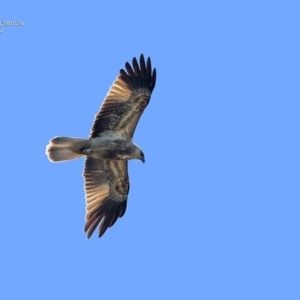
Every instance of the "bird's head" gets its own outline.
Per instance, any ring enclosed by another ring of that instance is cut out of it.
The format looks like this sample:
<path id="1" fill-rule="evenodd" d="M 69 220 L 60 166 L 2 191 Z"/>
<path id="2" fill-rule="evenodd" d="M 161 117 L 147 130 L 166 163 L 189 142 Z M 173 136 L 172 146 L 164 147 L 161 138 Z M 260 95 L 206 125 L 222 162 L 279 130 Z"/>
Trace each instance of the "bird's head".
<path id="1" fill-rule="evenodd" d="M 145 157 L 143 151 L 136 145 L 134 145 L 134 149 L 133 153 L 134 151 L 133 158 L 136 159 L 141 160 L 144 164 L 145 162 Z"/>

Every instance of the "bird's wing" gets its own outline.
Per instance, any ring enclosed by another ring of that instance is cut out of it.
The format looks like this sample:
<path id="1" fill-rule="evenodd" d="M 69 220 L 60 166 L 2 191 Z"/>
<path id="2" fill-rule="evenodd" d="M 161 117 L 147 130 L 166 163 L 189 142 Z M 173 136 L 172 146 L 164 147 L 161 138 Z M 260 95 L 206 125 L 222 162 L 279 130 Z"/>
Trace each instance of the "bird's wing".
<path id="1" fill-rule="evenodd" d="M 143 54 L 140 57 L 140 63 L 138 64 L 137 59 L 133 57 L 132 66 L 127 62 L 125 65 L 126 71 L 122 69 L 113 84 L 110 88 L 108 93 L 101 106 L 100 111 L 96 114 L 90 135 L 90 139 L 96 137 L 103 132 L 108 131 L 117 131 L 121 136 L 132 138 L 137 124 L 141 115 L 148 104 L 153 90 L 155 86 L 156 78 L 156 68 L 152 70 L 150 57 L 145 61 Z"/>
<path id="2" fill-rule="evenodd" d="M 127 161 L 120 160 L 116 161 L 112 160 L 101 160 L 87 157 L 85 161 L 85 166 L 83 175 L 85 179 L 86 214 L 85 218 L 86 222 L 84 229 L 87 233 L 87 237 L 90 238 L 97 226 L 100 224 L 99 229 L 99 238 L 105 233 L 106 229 L 112 226 L 118 218 L 123 216 L 126 210 L 127 202 L 127 198 L 129 190 L 129 181 L 127 167 Z"/>

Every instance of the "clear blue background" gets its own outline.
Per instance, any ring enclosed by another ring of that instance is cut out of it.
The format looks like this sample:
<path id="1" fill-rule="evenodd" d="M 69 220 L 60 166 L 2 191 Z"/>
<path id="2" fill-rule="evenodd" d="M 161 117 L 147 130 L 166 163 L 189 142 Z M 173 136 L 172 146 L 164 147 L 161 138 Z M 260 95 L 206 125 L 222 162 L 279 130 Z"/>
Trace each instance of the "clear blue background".
<path id="1" fill-rule="evenodd" d="M 300 97 L 299 82 L 300 78 L 299 1 L 182 1 L 178 2 L 93 1 L 7 1 L 1 4 L 0 20 L 24 20 L 24 27 L 0 27 L 5 31 L 0 35 L 1 173 L 2 198 L 0 211 L 1 257 L 1 280 L 0 299 L 52 300 L 57 299 L 123 299 L 127 300 L 180 299 L 226 299 L 230 300 L 259 299 L 300 299 L 300 217 L 299 105 Z M 110 86 L 125 63 L 141 53 L 150 56 L 158 72 L 157 83 L 150 102 L 138 125 L 134 140 L 145 152 L 146 162 L 130 161 L 131 188 L 126 214 L 99 240 L 95 234 L 89 241 L 83 232 L 85 207 L 82 172 L 84 160 L 58 164 L 51 164 L 45 156 L 45 146 L 54 135 L 87 137 L 94 118 Z"/>

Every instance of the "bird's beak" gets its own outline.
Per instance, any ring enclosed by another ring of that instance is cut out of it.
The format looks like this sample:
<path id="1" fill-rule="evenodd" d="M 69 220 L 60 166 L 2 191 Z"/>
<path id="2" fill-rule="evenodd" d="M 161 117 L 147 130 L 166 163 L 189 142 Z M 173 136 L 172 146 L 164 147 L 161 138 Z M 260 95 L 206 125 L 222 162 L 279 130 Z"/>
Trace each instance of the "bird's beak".
<path id="1" fill-rule="evenodd" d="M 145 158 L 141 158 L 141 160 L 144 164 L 145 162 Z"/>

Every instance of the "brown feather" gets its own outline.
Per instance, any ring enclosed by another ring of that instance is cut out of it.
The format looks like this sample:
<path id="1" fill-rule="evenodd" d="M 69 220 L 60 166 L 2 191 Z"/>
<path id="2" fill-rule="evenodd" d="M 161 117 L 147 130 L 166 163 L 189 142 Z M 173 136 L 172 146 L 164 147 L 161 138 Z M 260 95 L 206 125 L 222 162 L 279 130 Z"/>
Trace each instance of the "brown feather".
<path id="1" fill-rule="evenodd" d="M 137 124 L 145 108 L 148 104 L 153 90 L 155 86 L 156 78 L 156 69 L 152 69 L 150 57 L 148 58 L 146 63 L 143 54 L 140 57 L 140 64 L 138 64 L 137 59 L 133 57 L 132 66 L 127 62 L 125 66 L 126 71 L 121 68 L 120 73 L 110 88 L 108 93 L 101 106 L 100 111 L 96 114 L 90 135 L 90 139 L 96 137 L 103 132 L 108 130 L 117 131 L 122 135 L 126 137 L 132 138 Z"/>
<path id="2" fill-rule="evenodd" d="M 123 216 L 126 210 L 127 202 L 127 198 L 129 190 L 129 181 L 127 167 L 127 161 L 100 160 L 88 157 L 85 162 L 85 166 L 83 175 L 85 179 L 86 203 L 86 223 L 84 229 L 89 239 L 99 224 L 99 237 L 103 235 L 107 229 L 113 225 L 119 217 Z"/>

